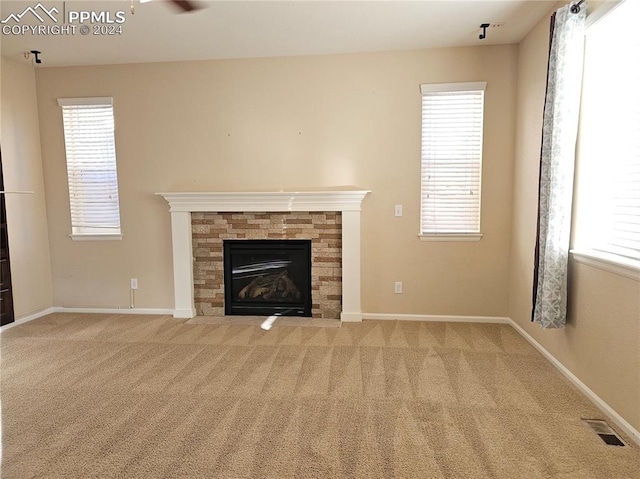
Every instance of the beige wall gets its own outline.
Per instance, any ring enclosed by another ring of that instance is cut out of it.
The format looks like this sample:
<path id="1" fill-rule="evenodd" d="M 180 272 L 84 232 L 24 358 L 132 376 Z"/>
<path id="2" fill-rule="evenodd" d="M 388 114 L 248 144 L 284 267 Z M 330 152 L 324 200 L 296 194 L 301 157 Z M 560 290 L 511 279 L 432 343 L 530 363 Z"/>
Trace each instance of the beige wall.
<path id="1" fill-rule="evenodd" d="M 545 93 L 549 22 L 546 17 L 529 34 L 519 46 L 516 152 L 513 182 L 514 193 L 509 316 L 514 320 L 573 373 L 635 428 L 640 430 L 640 282 L 584 265 L 570 262 L 569 316 L 566 328 L 559 330 L 544 330 L 530 322 L 537 207 L 537 192 L 543 106 Z"/>
<path id="2" fill-rule="evenodd" d="M 41 68 L 36 73 L 54 280 L 54 301 L 57 306 L 128 307 L 130 277 L 139 278 L 138 307 L 172 308 L 173 302 L 169 207 L 155 192 L 271 189 L 324 186 L 355 185 L 373 190 L 363 204 L 363 308 L 364 312 L 503 316 L 507 314 L 509 244 L 511 228 L 511 178 L 514 138 L 517 47 L 512 45 L 368 54 L 69 68 Z M 487 80 L 482 215 L 483 240 L 478 243 L 421 243 L 418 238 L 420 147 L 420 83 Z M 119 242 L 72 242 L 68 237 L 70 230 L 61 114 L 55 99 L 78 96 L 114 96 L 123 239 Z M 404 218 L 394 218 L 394 204 L 404 204 Z M 404 294 L 393 294 L 394 281 L 404 281 Z"/>
<path id="3" fill-rule="evenodd" d="M 2 158 L 5 186 L 6 190 L 33 190 L 33 195 L 6 195 L 9 244 L 15 315 L 18 319 L 43 310 L 52 306 L 52 288 L 46 211 L 35 86 L 35 75 L 31 64 L 22 64 L 3 58 L 1 71 L 2 85 L 2 108 L 1 112 Z"/>

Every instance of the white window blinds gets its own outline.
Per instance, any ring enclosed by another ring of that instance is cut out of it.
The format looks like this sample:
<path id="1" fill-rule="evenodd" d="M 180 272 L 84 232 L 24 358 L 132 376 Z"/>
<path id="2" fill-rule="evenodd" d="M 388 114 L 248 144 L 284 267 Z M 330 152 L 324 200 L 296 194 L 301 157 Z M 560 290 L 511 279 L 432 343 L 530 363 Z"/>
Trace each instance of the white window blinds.
<path id="1" fill-rule="evenodd" d="M 580 155 L 578 169 L 578 213 L 576 246 L 581 249 L 590 249 L 617 256 L 624 262 L 631 260 L 640 267 L 640 94 L 638 89 L 640 84 L 640 30 L 637 26 L 637 20 L 640 16 L 640 2 L 627 0 L 589 28 L 587 32 L 580 132 Z"/>
<path id="2" fill-rule="evenodd" d="M 421 234 L 426 235 L 459 235 L 480 233 L 481 182 L 482 162 L 484 91 L 486 87 L 485 81 L 472 83 L 426 84 L 421 85 L 422 101 L 421 216 Z"/>
<path id="3" fill-rule="evenodd" d="M 112 98 L 64 98 L 57 101 L 62 108 L 70 201 L 72 232 L 72 236 L 93 235 L 98 236 L 121 235 L 117 176 Z"/>

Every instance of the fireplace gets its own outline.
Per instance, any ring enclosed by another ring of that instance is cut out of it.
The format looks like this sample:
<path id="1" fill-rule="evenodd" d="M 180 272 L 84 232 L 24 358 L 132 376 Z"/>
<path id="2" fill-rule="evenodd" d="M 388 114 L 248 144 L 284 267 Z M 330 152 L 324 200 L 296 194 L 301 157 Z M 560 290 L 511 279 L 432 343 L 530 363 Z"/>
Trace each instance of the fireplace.
<path id="1" fill-rule="evenodd" d="M 210 226 L 198 224 L 200 215 L 219 214 L 211 228 L 218 229 L 217 223 L 228 223 L 221 215 L 237 212 L 246 214 L 263 213 L 274 217 L 301 213 L 315 215 L 322 212 L 335 212 L 341 216 L 341 227 L 339 236 L 328 239 L 312 236 L 312 255 L 316 256 L 338 244 L 341 251 L 338 261 L 335 253 L 328 253 L 323 259 L 330 262 L 337 261 L 337 265 L 331 267 L 331 274 L 341 274 L 340 286 L 326 286 L 316 283 L 324 281 L 325 274 L 329 272 L 317 256 L 313 262 L 316 272 L 312 272 L 314 299 L 321 309 L 323 301 L 340 301 L 336 317 L 344 321 L 361 321 L 360 254 L 360 221 L 362 201 L 369 191 L 355 187 L 347 186 L 291 191 L 286 190 L 255 192 L 184 192 L 156 193 L 166 199 L 170 206 L 173 256 L 174 300 L 174 318 L 191 318 L 197 315 L 195 289 L 201 288 L 201 294 L 212 301 L 200 315 L 222 315 L 224 291 L 218 300 L 218 289 L 224 280 L 217 276 L 218 267 L 222 273 L 222 248 L 213 250 L 193 245 L 192 229 L 206 229 Z M 279 239 L 306 234 L 304 226 L 295 233 L 286 220 L 278 227 L 266 225 L 266 230 L 254 230 L 258 224 L 269 223 L 266 219 L 256 219 L 255 224 L 237 225 L 237 233 L 225 231 L 197 232 L 210 237 L 201 239 L 213 246 L 232 235 L 233 239 L 270 239 L 275 234 Z M 199 265 L 193 258 L 205 254 L 210 260 L 220 257 L 220 262 L 212 261 L 207 265 Z M 205 277 L 194 278 L 194 269 L 202 269 Z M 253 233 L 264 237 L 260 238 L 252 237 Z M 315 295 L 325 293 L 325 298 Z M 320 311 L 318 317 L 325 317 Z"/>
<path id="2" fill-rule="evenodd" d="M 311 240 L 224 240 L 223 245 L 225 315 L 274 315 L 311 317 Z"/>

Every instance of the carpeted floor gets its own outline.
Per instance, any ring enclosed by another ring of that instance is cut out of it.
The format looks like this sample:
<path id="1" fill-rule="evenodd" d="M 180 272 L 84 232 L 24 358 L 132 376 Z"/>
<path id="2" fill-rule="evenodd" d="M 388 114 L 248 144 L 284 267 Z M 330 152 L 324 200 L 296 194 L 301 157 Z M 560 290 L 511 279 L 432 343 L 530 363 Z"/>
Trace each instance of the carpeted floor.
<path id="1" fill-rule="evenodd" d="M 337 328 L 277 326 L 267 332 L 254 325 L 191 324 L 165 316 L 54 314 L 1 332 L 2 478 L 298 478 L 639 478 L 640 448 L 632 444 L 626 447 L 605 446 L 579 419 L 604 416 L 509 326 L 450 323 L 387 322 L 367 321 Z"/>
<path id="2" fill-rule="evenodd" d="M 206 324 L 220 326 L 246 326 L 250 325 L 254 326 L 258 326 L 263 329 L 268 330 L 275 326 L 310 327 L 341 327 L 342 322 L 338 319 L 328 319 L 299 317 L 277 316 L 264 317 L 264 316 L 197 316 L 194 318 L 187 320 L 185 324 L 189 325 Z"/>

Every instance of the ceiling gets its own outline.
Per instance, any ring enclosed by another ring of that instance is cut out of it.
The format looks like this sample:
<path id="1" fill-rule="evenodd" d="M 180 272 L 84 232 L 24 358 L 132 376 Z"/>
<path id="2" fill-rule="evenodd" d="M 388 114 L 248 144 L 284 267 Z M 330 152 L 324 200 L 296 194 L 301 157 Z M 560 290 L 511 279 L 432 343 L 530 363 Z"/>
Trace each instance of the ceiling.
<path id="1" fill-rule="evenodd" d="M 41 52 L 41 67 L 237 58 L 290 56 L 399 50 L 443 47 L 518 43 L 556 2 L 547 0 L 447 1 L 247 1 L 196 1 L 202 8 L 194 12 L 181 13 L 172 3 L 160 0 L 144 3 L 134 0 L 135 14 L 130 12 L 131 0 L 91 1 L 42 1 L 38 8 L 38 0 L 4 1 L 0 2 L 2 23 L 1 47 L 3 55 L 23 61 L 33 61 L 33 56 L 25 60 L 24 53 L 34 49 Z M 92 24 L 67 23 L 70 12 L 104 12 L 100 22 Z M 488 28 L 486 40 L 478 40 L 481 23 L 502 24 Z M 75 27 L 75 34 L 55 35 L 53 28 Z M 49 28 L 41 34 L 22 33 L 21 28 Z M 42 22 L 27 7 L 32 7 L 46 21 Z M 116 33 L 111 35 L 94 35 L 94 30 Z M 79 29 L 89 27 L 89 34 L 83 36 Z M 122 23 L 106 23 L 119 18 L 125 19 Z M 42 7 L 53 14 L 48 19 Z"/>

